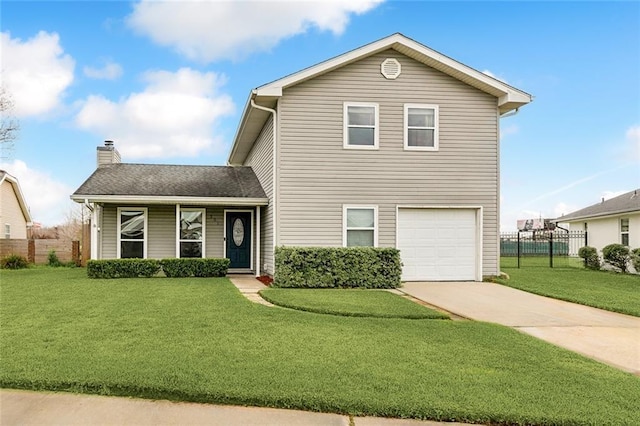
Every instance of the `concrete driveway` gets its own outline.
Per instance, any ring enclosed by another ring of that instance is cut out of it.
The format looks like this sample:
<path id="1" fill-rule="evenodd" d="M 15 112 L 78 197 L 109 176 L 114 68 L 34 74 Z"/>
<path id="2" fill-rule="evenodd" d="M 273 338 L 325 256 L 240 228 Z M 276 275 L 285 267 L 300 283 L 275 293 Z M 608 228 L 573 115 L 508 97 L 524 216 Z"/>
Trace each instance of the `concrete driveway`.
<path id="1" fill-rule="evenodd" d="M 536 295 L 494 283 L 462 282 L 407 282 L 399 289 L 406 294 L 460 316 L 470 319 L 496 323 L 514 328 L 546 341 L 640 376 L 640 318 L 607 311 Z"/>

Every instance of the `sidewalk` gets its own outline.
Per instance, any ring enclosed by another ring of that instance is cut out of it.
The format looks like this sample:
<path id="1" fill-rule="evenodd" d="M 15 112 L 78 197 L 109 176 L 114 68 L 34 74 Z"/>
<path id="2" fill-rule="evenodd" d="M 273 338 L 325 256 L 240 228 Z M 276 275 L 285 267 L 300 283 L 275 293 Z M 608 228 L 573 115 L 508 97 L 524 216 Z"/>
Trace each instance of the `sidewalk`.
<path id="1" fill-rule="evenodd" d="M 0 389 L 0 422 L 1 426 L 34 425 L 45 426 L 54 425 L 77 426 L 98 425 L 134 425 L 138 426 L 173 425 L 246 426 L 297 426 L 301 425 L 322 426 L 449 426 L 462 424 L 367 417 L 357 417 L 353 418 L 343 415 L 280 409 L 253 407 L 231 406 L 165 401 L 159 401 L 130 398 L 64 393 L 36 392 L 18 390 Z"/>
<path id="2" fill-rule="evenodd" d="M 621 314 L 541 296 L 493 283 L 463 282 L 406 282 L 400 290 L 414 297 L 458 315 L 471 319 L 496 323 L 511 327 L 556 345 L 579 353 L 615 367 L 640 376 L 640 318 Z"/>

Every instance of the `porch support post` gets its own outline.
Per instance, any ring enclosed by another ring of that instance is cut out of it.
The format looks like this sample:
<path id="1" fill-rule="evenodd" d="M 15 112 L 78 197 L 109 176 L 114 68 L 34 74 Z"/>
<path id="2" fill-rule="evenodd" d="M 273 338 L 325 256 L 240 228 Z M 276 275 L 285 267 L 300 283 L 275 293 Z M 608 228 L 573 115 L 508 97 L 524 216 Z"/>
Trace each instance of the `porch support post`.
<path id="1" fill-rule="evenodd" d="M 99 215 L 98 212 L 99 206 L 96 204 L 94 204 L 91 214 L 90 242 L 91 249 L 90 250 L 90 258 L 95 260 L 98 259 L 98 252 L 99 236 L 98 232 L 100 224 L 98 222 Z"/>
<path id="2" fill-rule="evenodd" d="M 179 243 L 180 237 L 180 204 L 176 204 L 176 209 L 175 213 L 176 217 L 175 227 L 176 231 L 175 236 L 175 258 L 180 258 L 180 241 Z M 205 217 L 206 219 L 206 215 L 205 213 Z"/>
<path id="3" fill-rule="evenodd" d="M 261 242 L 260 237 L 261 233 L 260 229 L 261 217 L 261 208 L 258 204 L 256 207 L 256 227 L 255 225 L 256 233 L 256 250 L 255 271 L 256 277 L 260 277 L 260 252 Z"/>

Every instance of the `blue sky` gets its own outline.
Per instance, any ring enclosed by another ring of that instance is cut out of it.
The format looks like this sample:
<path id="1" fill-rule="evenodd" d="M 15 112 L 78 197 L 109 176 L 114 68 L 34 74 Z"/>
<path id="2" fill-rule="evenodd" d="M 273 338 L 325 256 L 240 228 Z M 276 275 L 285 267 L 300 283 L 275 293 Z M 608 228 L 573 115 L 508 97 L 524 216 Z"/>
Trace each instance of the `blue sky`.
<path id="1" fill-rule="evenodd" d="M 515 229 L 516 219 L 555 217 L 640 186 L 640 2 L 411 2 L 366 0 L 310 2 L 241 2 L 10 1 L 0 3 L 2 86 L 11 93 L 22 129 L 12 151 L 3 150 L 0 167 L 19 178 L 35 220 L 49 226 L 63 222 L 73 207 L 68 196 L 95 170 L 95 148 L 106 139 L 113 139 L 126 162 L 223 165 L 250 89 L 396 32 L 400 32 L 448 56 L 534 95 L 534 101 L 514 116 L 501 120 L 501 229 Z"/>

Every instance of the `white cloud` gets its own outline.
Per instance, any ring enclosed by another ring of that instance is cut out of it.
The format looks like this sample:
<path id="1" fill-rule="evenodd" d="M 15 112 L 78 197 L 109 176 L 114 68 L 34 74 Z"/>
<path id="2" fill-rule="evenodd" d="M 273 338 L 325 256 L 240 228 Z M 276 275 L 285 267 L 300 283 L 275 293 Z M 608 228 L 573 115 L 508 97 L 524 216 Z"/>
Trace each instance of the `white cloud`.
<path id="1" fill-rule="evenodd" d="M 512 124 L 507 126 L 503 127 L 500 128 L 500 137 L 501 141 L 502 139 L 511 135 L 517 134 L 520 130 L 518 125 L 514 124 Z"/>
<path id="2" fill-rule="evenodd" d="M 58 106 L 66 88 L 73 82 L 75 61 L 60 47 L 58 34 L 41 31 L 35 36 L 25 41 L 11 38 L 8 32 L 0 32 L 0 49 L 2 56 L 2 70 L 0 82 L 12 96 L 15 104 L 14 113 L 18 116 L 40 115 L 49 112 Z"/>
<path id="3" fill-rule="evenodd" d="M 217 93 L 224 82 L 224 77 L 211 72 L 203 73 L 186 68 L 182 68 L 176 72 L 160 71 L 149 72 L 144 75 L 147 86 L 144 91 L 131 94 L 126 98 L 114 101 L 98 96 L 91 96 L 84 101 L 80 111 L 76 117 L 76 123 L 79 127 L 99 134 L 102 138 L 116 141 L 117 148 L 126 159 L 137 158 L 153 158 L 177 156 L 193 156 L 210 149 L 222 149 L 221 141 L 212 137 L 217 120 L 221 117 L 233 113 L 234 105 L 229 95 Z"/>
<path id="4" fill-rule="evenodd" d="M 629 192 L 629 190 L 621 190 L 617 191 L 604 191 L 601 196 L 604 200 L 608 200 L 612 198 L 614 198 L 627 192 Z"/>
<path id="5" fill-rule="evenodd" d="M 60 224 L 64 222 L 66 216 L 73 207 L 74 203 L 68 198 L 73 191 L 70 187 L 56 180 L 46 173 L 41 171 L 30 168 L 24 161 L 19 160 L 15 160 L 10 163 L 0 163 L 0 168 L 17 178 L 31 213 L 32 217 L 35 222 L 40 222 L 45 226 L 52 226 Z"/>
<path id="6" fill-rule="evenodd" d="M 129 25 L 138 32 L 147 36 L 160 45 L 172 47 L 181 54 L 191 59 L 208 62 L 220 59 L 239 59 L 253 52 L 268 50 L 283 39 L 306 32 L 312 28 L 339 34 L 343 32 L 352 14 L 362 14 L 376 7 L 383 0 L 350 0 L 295 1 L 222 1 L 210 0 L 186 2 L 143 0 L 134 5 L 134 10 L 127 20 Z"/>
<path id="7" fill-rule="evenodd" d="M 123 73 L 122 67 L 117 63 L 110 60 L 107 60 L 102 68 L 97 68 L 86 66 L 82 69 L 85 75 L 90 78 L 99 79 L 114 80 L 120 77 Z"/>

